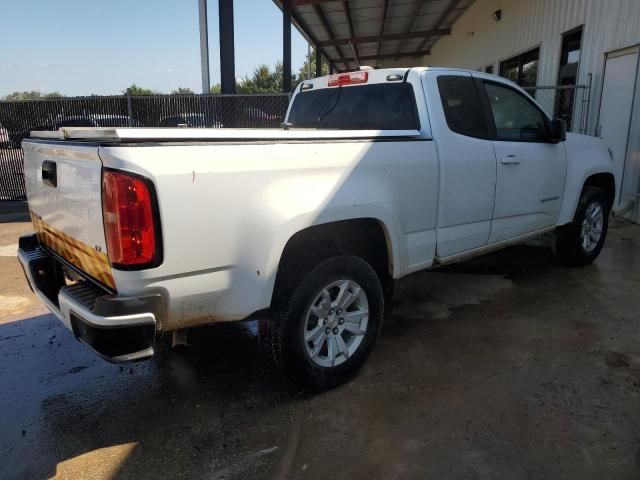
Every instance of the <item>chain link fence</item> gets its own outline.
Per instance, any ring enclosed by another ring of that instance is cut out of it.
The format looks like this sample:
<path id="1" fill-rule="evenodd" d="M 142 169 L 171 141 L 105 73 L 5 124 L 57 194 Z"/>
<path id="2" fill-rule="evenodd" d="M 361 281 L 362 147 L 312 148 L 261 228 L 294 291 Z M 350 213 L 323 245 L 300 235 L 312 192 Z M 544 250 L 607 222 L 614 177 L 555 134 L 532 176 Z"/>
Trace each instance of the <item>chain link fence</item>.
<path id="1" fill-rule="evenodd" d="M 100 96 L 24 101 L 0 101 L 0 200 L 22 200 L 26 199 L 23 174 L 23 154 L 20 146 L 23 139 L 29 136 L 30 131 L 41 130 L 56 130 L 62 127 L 174 127 L 182 126 L 201 128 L 278 128 L 286 113 L 290 97 L 286 94 L 261 94 L 257 95 L 206 95 Z"/>
<path id="2" fill-rule="evenodd" d="M 524 88 L 543 108 L 552 118 L 560 118 L 566 121 L 568 131 L 582 134 L 586 134 L 589 117 L 590 89 L 590 85 L 563 85 L 559 86 L 548 86 L 526 87 Z"/>

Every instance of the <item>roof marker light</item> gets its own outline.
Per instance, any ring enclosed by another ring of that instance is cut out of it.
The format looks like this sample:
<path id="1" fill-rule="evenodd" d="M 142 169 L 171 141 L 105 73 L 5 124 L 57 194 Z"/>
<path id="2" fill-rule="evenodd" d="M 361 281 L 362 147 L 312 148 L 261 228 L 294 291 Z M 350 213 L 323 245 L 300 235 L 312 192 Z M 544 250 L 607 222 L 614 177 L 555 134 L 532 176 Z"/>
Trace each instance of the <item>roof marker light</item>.
<path id="1" fill-rule="evenodd" d="M 387 82 L 388 81 L 399 81 L 403 79 L 403 75 L 397 74 L 391 74 L 386 77 Z"/>
<path id="2" fill-rule="evenodd" d="M 308 83 L 306 82 L 302 84 L 301 89 L 303 91 L 308 90 L 313 88 L 315 86 L 311 83 Z"/>
<path id="3" fill-rule="evenodd" d="M 351 72 L 347 73 L 335 74 L 330 76 L 328 82 L 328 86 L 331 87 L 347 85 L 360 84 L 366 83 L 368 80 L 368 71 L 358 71 L 356 72 Z"/>

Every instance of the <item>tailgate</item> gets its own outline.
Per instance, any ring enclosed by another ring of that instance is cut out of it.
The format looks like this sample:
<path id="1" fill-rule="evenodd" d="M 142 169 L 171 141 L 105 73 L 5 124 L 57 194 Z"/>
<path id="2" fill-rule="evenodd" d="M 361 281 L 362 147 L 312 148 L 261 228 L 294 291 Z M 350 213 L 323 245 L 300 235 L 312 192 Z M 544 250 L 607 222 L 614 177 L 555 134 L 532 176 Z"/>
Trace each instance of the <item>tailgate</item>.
<path id="1" fill-rule="evenodd" d="M 27 140 L 23 143 L 26 192 L 32 220 L 40 242 L 86 274 L 111 289 L 115 287 L 108 258 L 103 224 L 101 195 L 102 189 L 102 164 L 98 154 L 98 145 L 86 145 L 70 144 L 60 141 L 31 141 Z"/>

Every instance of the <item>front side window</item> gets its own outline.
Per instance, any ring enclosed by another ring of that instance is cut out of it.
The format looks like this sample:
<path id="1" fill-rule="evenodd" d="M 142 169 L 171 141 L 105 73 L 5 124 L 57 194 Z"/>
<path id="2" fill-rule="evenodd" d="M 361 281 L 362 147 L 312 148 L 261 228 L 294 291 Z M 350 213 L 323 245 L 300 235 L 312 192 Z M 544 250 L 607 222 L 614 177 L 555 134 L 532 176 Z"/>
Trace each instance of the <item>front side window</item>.
<path id="1" fill-rule="evenodd" d="M 469 76 L 441 75 L 437 80 L 441 99 L 445 116 L 449 129 L 462 135 L 478 138 L 487 139 L 488 135 L 487 127 L 484 114 L 479 96 L 473 79 Z"/>
<path id="2" fill-rule="evenodd" d="M 418 130 L 420 126 L 416 104 L 412 86 L 407 83 L 396 83 L 394 84 L 376 84 L 303 91 L 296 95 L 288 119 L 294 128 L 303 128 L 353 130 Z"/>
<path id="3" fill-rule="evenodd" d="M 546 120 L 544 114 L 523 94 L 511 88 L 490 82 L 484 82 L 496 128 L 496 139 L 504 141 L 545 141 L 545 130 Z"/>

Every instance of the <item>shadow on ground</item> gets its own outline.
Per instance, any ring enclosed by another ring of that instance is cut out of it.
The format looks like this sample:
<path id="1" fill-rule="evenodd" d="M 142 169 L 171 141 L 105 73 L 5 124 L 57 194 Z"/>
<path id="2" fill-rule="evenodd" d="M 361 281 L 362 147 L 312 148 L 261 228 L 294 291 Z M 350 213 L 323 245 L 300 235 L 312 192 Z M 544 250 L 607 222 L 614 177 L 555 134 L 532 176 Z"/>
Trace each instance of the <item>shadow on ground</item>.
<path id="1" fill-rule="evenodd" d="M 0 476 L 11 478 L 41 478 L 46 476 L 136 478 L 485 478 L 637 478 L 640 474 L 640 238 L 637 227 L 615 222 L 606 249 L 596 264 L 576 271 L 555 266 L 547 248 L 537 245 L 518 246 L 470 262 L 414 275 L 400 282 L 376 350 L 360 375 L 351 384 L 312 398 L 297 393 L 264 363 L 251 324 L 232 324 L 194 330 L 191 348 L 181 355 L 163 355 L 150 361 L 120 367 L 98 360 L 49 314 L 0 326 L 0 433 Z"/>

